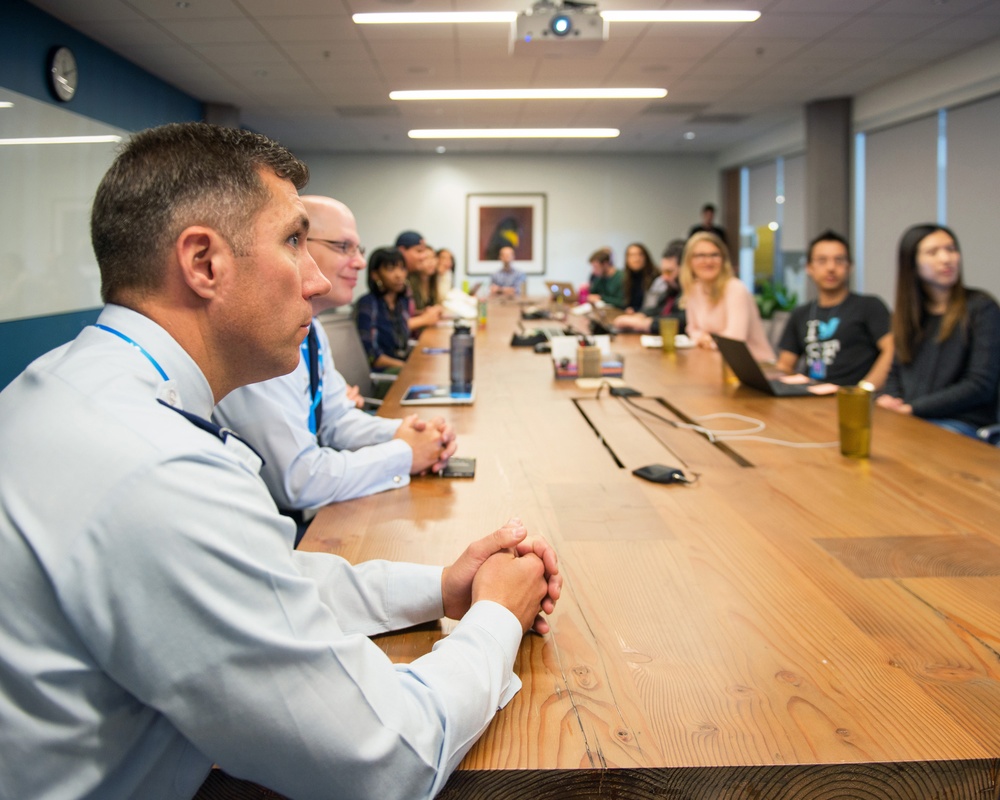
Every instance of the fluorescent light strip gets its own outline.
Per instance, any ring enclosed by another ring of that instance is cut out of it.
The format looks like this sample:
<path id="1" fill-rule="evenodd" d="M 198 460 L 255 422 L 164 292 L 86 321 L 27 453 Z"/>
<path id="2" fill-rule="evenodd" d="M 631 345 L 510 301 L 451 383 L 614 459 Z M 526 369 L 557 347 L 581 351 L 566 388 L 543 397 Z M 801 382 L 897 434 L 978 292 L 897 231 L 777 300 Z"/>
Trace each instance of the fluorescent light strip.
<path id="1" fill-rule="evenodd" d="M 406 12 L 360 13 L 352 15 L 353 21 L 357 24 L 496 23 L 514 23 L 519 15 L 516 11 L 504 12 Z M 760 11 L 722 10 L 670 10 L 666 11 L 608 11 L 600 12 L 601 17 L 608 22 L 752 22 L 760 17 Z"/>
<path id="2" fill-rule="evenodd" d="M 665 97 L 668 90 L 660 88 L 582 88 L 580 89 L 513 89 L 491 90 L 428 90 L 392 91 L 389 95 L 390 99 L 403 101 L 412 100 L 482 100 L 553 99 L 652 99 Z"/>
<path id="3" fill-rule="evenodd" d="M 454 23 L 512 23 L 516 21 L 518 15 L 516 11 L 508 12 L 411 12 L 359 13 L 351 15 L 355 24 L 411 24 Z"/>
<path id="4" fill-rule="evenodd" d="M 122 140 L 122 136 L 112 135 L 101 135 L 97 136 L 77 136 L 55 137 L 36 137 L 0 139 L 0 145 L 32 145 L 55 144 L 81 144 L 104 143 L 116 143 Z"/>
<path id="5" fill-rule="evenodd" d="M 599 13 L 606 22 L 749 22 L 756 21 L 761 15 L 759 11 L 721 10 L 676 10 L 654 11 L 604 11 Z"/>
<path id="6" fill-rule="evenodd" d="M 5 101 L 0 101 L 0 108 L 10 108 L 14 106 L 13 102 Z"/>
<path id="7" fill-rule="evenodd" d="M 449 139 L 466 138 L 475 139 L 498 138 L 614 138 L 620 136 L 620 130 L 613 128 L 558 128 L 488 129 L 420 129 L 410 130 L 408 134 L 411 139 Z"/>

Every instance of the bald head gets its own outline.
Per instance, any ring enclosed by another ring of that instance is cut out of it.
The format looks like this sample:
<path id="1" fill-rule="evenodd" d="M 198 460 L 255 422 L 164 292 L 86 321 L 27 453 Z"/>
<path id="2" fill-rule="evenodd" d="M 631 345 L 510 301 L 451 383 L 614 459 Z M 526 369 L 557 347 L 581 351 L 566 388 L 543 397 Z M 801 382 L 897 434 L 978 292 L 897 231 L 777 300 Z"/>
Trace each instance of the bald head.
<path id="1" fill-rule="evenodd" d="M 325 310 L 349 304 L 352 300 L 359 273 L 365 266 L 363 255 L 358 250 L 360 242 L 354 215 L 346 205 L 335 199 L 321 196 L 308 195 L 301 198 L 310 220 L 310 228 L 308 236 L 308 249 L 323 274 L 330 282 L 332 287 L 330 293 L 312 299 L 313 313 L 317 314 Z"/>

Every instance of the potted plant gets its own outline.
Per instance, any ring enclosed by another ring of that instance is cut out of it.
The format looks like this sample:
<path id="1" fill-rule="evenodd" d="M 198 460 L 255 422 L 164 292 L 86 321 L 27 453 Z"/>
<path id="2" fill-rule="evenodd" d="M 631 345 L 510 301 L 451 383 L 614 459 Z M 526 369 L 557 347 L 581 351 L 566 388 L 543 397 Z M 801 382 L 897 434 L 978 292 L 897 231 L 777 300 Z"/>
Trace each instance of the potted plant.
<path id="1" fill-rule="evenodd" d="M 755 297 L 768 339 L 776 350 L 791 311 L 798 303 L 797 293 L 790 292 L 782 285 L 772 279 L 758 284 Z"/>

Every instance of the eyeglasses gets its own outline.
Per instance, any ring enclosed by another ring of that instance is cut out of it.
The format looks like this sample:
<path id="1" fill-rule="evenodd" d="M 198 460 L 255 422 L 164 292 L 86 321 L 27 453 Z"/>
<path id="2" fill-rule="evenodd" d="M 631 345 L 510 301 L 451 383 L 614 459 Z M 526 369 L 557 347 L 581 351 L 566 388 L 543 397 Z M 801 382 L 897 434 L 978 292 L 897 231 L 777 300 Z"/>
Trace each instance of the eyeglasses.
<path id="1" fill-rule="evenodd" d="M 319 238 L 307 237 L 307 241 L 315 241 L 323 243 L 327 245 L 337 252 L 347 257 L 352 258 L 358 256 L 364 257 L 366 253 L 366 248 L 362 245 L 353 243 L 346 241 L 329 240 Z"/>
<path id="2" fill-rule="evenodd" d="M 838 256 L 832 257 L 820 256 L 812 259 L 811 263 L 817 266 L 825 266 L 832 263 L 837 266 L 845 266 L 850 264 L 849 259 L 844 256 Z"/>

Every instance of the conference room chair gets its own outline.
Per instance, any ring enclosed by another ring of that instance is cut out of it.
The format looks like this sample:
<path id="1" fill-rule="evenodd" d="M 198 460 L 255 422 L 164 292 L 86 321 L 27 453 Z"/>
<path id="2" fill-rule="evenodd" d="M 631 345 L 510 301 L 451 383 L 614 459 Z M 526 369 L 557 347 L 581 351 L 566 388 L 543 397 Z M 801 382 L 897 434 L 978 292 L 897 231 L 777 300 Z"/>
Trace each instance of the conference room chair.
<path id="1" fill-rule="evenodd" d="M 357 385 L 365 403 L 366 410 L 373 410 L 379 407 L 386 392 L 396 378 L 393 374 L 371 371 L 369 362 L 352 314 L 344 311 L 329 311 L 318 316 L 328 336 L 335 367 L 343 376 L 349 385 Z"/>

